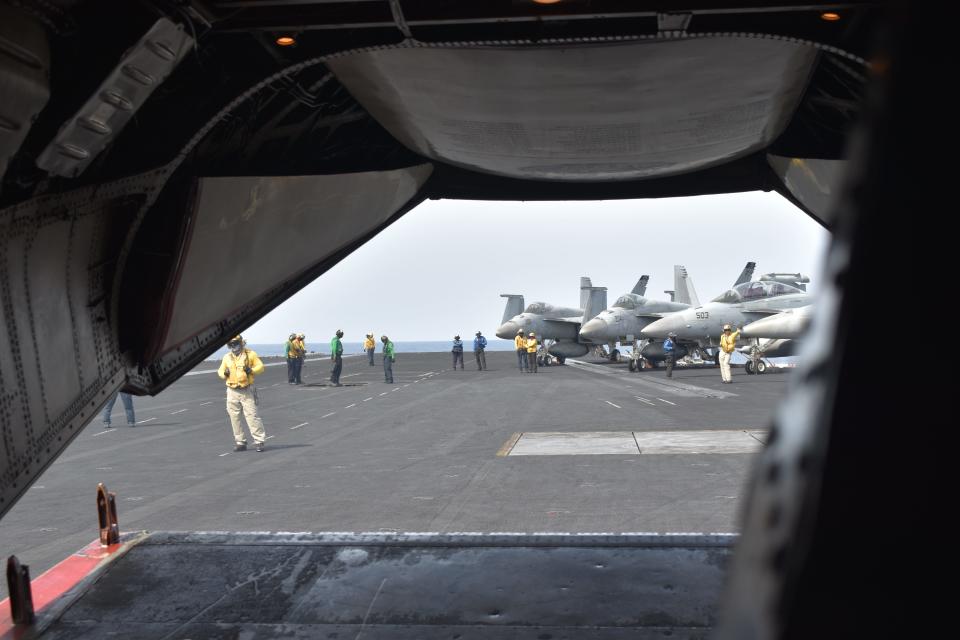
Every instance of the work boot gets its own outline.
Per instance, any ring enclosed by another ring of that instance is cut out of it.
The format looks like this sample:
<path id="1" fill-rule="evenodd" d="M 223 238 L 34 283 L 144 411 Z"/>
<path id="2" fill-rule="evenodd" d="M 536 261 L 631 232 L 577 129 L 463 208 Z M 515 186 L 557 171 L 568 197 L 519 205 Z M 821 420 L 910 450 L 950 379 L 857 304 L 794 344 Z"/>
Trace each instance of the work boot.
<path id="1" fill-rule="evenodd" d="M 265 442 L 257 442 L 256 445 L 256 452 L 260 452 L 264 451 L 265 447 Z"/>
<path id="2" fill-rule="evenodd" d="M 105 429 L 109 429 L 113 427 L 112 426 L 110 422 L 104 422 L 103 424 L 103 428 Z"/>
<path id="3" fill-rule="evenodd" d="M 239 443 L 235 444 L 234 450 L 235 452 L 246 451 L 247 449 L 247 445 L 244 441 L 244 443 Z"/>

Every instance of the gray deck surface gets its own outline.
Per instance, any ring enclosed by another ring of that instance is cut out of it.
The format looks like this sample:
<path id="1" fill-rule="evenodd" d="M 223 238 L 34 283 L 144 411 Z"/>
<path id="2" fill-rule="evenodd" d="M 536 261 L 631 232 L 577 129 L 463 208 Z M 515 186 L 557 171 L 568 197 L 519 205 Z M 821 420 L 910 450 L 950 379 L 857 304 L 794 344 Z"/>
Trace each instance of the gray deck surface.
<path id="1" fill-rule="evenodd" d="M 750 376 L 735 368 L 733 385 L 721 385 L 718 369 L 678 370 L 673 384 L 666 384 L 662 370 L 628 374 L 625 365 L 545 367 L 536 375 L 518 373 L 513 352 L 488 353 L 489 372 L 468 370 L 451 372 L 448 354 L 398 354 L 394 386 L 382 383 L 382 367 L 368 367 L 365 358 L 346 358 L 343 382 L 358 386 L 288 386 L 285 366 L 269 367 L 258 382 L 269 447 L 265 452 L 232 453 L 232 438 L 224 407 L 224 384 L 212 373 L 188 375 L 155 398 L 135 398 L 138 426 L 125 427 L 121 402 L 114 407 L 114 429 L 104 432 L 98 416 L 0 523 L 0 553 L 18 555 L 35 576 L 97 537 L 94 487 L 101 481 L 117 494 L 121 531 L 145 530 L 192 531 L 547 532 L 736 532 L 738 509 L 753 454 L 566 455 L 501 455 L 516 434 L 542 432 L 661 432 L 695 430 L 765 430 L 790 374 Z M 303 375 L 306 383 L 326 382 L 328 362 L 306 362 Z M 215 369 L 215 364 L 204 363 L 196 371 Z"/>

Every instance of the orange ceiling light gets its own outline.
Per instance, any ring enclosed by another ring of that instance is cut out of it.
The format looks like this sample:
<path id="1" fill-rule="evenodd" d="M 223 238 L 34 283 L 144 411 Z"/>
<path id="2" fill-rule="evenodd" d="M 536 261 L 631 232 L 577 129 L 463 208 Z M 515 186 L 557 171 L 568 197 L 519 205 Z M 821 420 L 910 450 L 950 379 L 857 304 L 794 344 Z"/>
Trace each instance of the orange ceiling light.
<path id="1" fill-rule="evenodd" d="M 841 18 L 840 14 L 833 12 L 825 12 L 820 15 L 822 20 L 830 22 L 839 21 Z"/>
<path id="2" fill-rule="evenodd" d="M 544 5 L 556 4 L 560 2 L 562 0 L 532 0 L 534 3 Z"/>
<path id="3" fill-rule="evenodd" d="M 292 46 L 296 44 L 296 39 L 291 36 L 280 36 L 275 39 L 275 43 L 279 46 L 283 47 L 287 47 Z"/>

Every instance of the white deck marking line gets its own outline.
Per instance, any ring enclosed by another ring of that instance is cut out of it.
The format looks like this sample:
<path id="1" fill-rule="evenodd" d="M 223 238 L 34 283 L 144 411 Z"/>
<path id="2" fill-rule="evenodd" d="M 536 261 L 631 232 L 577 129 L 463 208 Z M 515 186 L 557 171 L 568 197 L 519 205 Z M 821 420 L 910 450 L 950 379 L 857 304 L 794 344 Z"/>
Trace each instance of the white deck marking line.
<path id="1" fill-rule="evenodd" d="M 380 393 L 379 396 L 384 396 L 388 394 L 390 392 L 382 392 L 384 393 Z"/>
<path id="2" fill-rule="evenodd" d="M 606 403 L 616 408 L 620 409 L 621 407 L 609 401 L 605 400 Z"/>
<path id="3" fill-rule="evenodd" d="M 136 422 L 135 424 L 141 424 L 155 420 L 156 420 L 156 417 L 152 417 L 147 419 Z"/>
<path id="4" fill-rule="evenodd" d="M 395 388 L 390 392 L 394 392 L 399 391 L 402 389 L 399 387 Z"/>
<path id="5" fill-rule="evenodd" d="M 268 436 L 263 440 L 267 440 L 272 438 L 276 436 L 274 435 L 269 435 L 271 436 Z"/>
<path id="6" fill-rule="evenodd" d="M 361 375 L 361 373 L 351 373 L 353 374 L 349 374 L 341 376 L 343 378 L 353 377 L 354 376 Z"/>
<path id="7" fill-rule="evenodd" d="M 326 418 L 335 415 L 336 412 L 331 412 L 327 414 L 326 413 L 323 417 L 322 415 L 321 418 Z"/>
<path id="8" fill-rule="evenodd" d="M 359 630 L 354 640 L 360 640 L 363 633 L 373 607 L 381 592 L 388 578 L 383 578 L 367 609 Z"/>
<path id="9" fill-rule="evenodd" d="M 185 409 L 187 408 L 172 412 L 171 413 L 170 415 L 174 415 L 188 411 L 188 409 Z"/>
<path id="10" fill-rule="evenodd" d="M 105 429 L 93 435 L 92 437 L 98 437 L 98 436 L 113 432 L 116 429 L 110 428 L 109 429 Z"/>
<path id="11" fill-rule="evenodd" d="M 655 406 L 654 403 L 647 399 L 642 397 L 636 396 L 636 399 L 647 404 L 651 406 Z"/>
<path id="12" fill-rule="evenodd" d="M 365 402 L 369 401 L 373 399 L 373 397 L 369 397 L 365 399 L 361 402 Z"/>
<path id="13" fill-rule="evenodd" d="M 208 405 L 213 403 L 213 401 L 207 401 L 209 402 L 200 403 L 200 406 Z"/>
<path id="14" fill-rule="evenodd" d="M 295 430 L 300 428 L 309 424 L 308 422 L 303 422 L 305 423 L 302 423 L 293 427 L 290 427 L 290 430 Z"/>
<path id="15" fill-rule="evenodd" d="M 408 387 L 410 386 L 409 383 L 408 384 L 404 384 L 403 387 Z"/>
<path id="16" fill-rule="evenodd" d="M 228 453 L 219 454 L 218 457 L 223 457 L 229 455 L 230 455 L 231 452 L 226 452 Z"/>
<path id="17" fill-rule="evenodd" d="M 676 405 L 677 404 L 672 402 L 658 397 L 656 399 L 668 404 L 676 406 Z"/>
<path id="18" fill-rule="evenodd" d="M 344 408 L 344 409 L 348 409 L 356 406 L 356 403 L 354 403 L 345 407 Z"/>

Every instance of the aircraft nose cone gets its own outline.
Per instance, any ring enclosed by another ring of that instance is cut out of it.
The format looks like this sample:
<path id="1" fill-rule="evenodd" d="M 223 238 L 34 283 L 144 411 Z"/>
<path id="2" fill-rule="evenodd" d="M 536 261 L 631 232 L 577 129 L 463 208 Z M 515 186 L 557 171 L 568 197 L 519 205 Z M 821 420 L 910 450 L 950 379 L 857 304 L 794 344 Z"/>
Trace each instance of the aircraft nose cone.
<path id="1" fill-rule="evenodd" d="M 671 331 L 677 331 L 683 327 L 683 319 L 680 318 L 666 317 L 651 323 L 641 330 L 641 336 L 645 338 L 666 338 Z"/>
<path id="2" fill-rule="evenodd" d="M 607 327 L 606 321 L 600 318 L 594 318 L 583 325 L 579 333 L 580 337 L 583 339 L 591 341 L 602 340 Z"/>
<path id="3" fill-rule="evenodd" d="M 505 339 L 513 339 L 516 335 L 520 327 L 515 321 L 508 321 L 499 326 L 495 334 L 498 338 Z"/>

